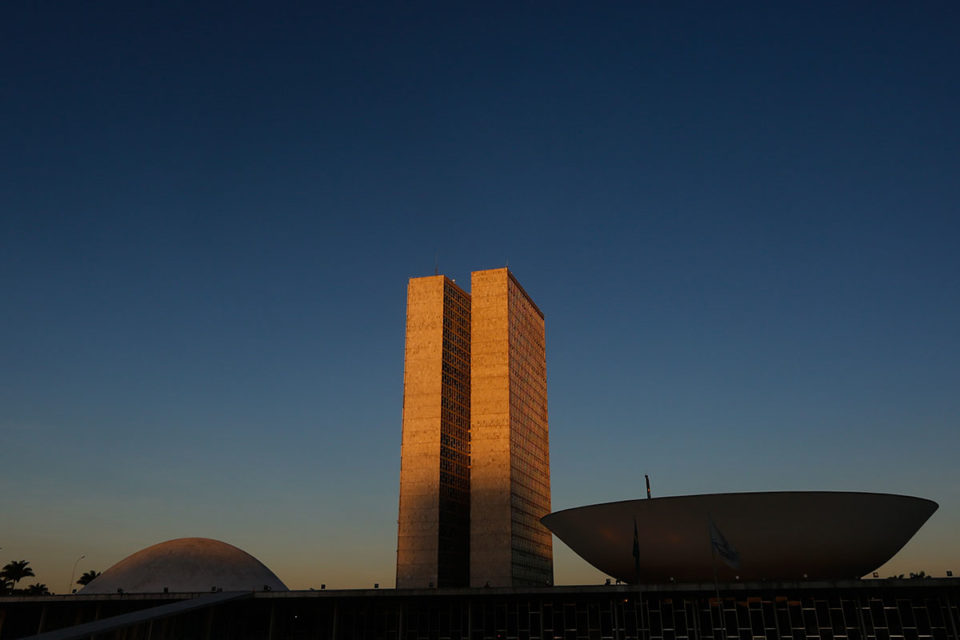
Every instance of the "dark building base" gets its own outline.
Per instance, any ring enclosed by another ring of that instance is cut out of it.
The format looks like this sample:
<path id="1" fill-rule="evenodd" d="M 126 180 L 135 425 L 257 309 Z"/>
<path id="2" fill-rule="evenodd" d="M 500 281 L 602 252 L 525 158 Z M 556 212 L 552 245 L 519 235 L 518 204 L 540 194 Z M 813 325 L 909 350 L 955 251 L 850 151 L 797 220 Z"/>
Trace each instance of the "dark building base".
<path id="1" fill-rule="evenodd" d="M 354 590 L 348 591 L 266 592 L 246 594 L 176 594 L 0 598 L 0 640 L 53 632 L 47 637 L 111 639 L 287 639 L 485 640 L 489 639 L 638 640 L 960 640 L 960 579 L 928 579 L 777 583 L 719 584 L 720 607 L 714 584 L 566 587 L 521 589 Z"/>

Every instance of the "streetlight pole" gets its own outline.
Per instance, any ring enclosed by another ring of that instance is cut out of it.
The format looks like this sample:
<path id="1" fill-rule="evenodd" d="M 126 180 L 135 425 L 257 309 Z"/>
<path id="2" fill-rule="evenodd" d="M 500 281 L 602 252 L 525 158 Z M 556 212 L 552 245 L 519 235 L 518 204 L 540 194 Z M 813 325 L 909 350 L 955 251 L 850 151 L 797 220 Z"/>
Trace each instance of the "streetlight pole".
<path id="1" fill-rule="evenodd" d="M 72 587 L 76 568 L 79 561 L 85 558 L 85 554 L 82 554 L 75 562 L 71 571 L 71 575 L 70 580 L 66 593 L 70 595 Z"/>

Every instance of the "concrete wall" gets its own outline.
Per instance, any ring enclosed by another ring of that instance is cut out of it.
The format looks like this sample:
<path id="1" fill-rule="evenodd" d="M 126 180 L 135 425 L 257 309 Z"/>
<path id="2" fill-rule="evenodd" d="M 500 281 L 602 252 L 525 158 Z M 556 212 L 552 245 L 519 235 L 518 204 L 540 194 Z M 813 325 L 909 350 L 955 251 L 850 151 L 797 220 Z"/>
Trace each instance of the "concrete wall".
<path id="1" fill-rule="evenodd" d="M 509 365 L 507 270 L 473 272 L 471 284 L 472 310 L 471 373 L 472 378 L 471 401 L 471 537 L 470 586 L 508 586 L 512 585 L 511 560 Z"/>
<path id="2" fill-rule="evenodd" d="M 397 561 L 397 588 L 427 587 L 430 583 L 437 584 L 437 574 L 439 511 L 439 465 L 441 422 L 443 312 L 444 276 L 411 279 L 408 284 L 404 370 L 404 396 L 403 405 Z"/>
<path id="3" fill-rule="evenodd" d="M 538 521 L 550 511 L 550 483 L 544 321 L 543 315 L 506 268 L 472 273 L 472 373 L 471 418 L 472 457 L 471 482 L 471 586 L 531 586 L 552 584 L 552 536 Z"/>

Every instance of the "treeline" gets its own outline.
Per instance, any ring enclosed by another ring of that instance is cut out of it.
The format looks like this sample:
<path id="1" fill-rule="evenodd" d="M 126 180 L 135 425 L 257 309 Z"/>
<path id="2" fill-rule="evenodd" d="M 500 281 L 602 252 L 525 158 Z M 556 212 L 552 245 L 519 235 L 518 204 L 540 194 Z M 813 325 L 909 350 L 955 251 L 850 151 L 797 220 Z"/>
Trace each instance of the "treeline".
<path id="1" fill-rule="evenodd" d="M 24 587 L 19 586 L 23 579 L 36 576 L 26 559 L 8 562 L 0 571 L 0 596 L 17 595 L 51 595 L 52 593 L 44 583 L 37 582 Z M 92 570 L 82 574 L 75 584 L 83 586 L 94 580 L 101 573 Z"/>

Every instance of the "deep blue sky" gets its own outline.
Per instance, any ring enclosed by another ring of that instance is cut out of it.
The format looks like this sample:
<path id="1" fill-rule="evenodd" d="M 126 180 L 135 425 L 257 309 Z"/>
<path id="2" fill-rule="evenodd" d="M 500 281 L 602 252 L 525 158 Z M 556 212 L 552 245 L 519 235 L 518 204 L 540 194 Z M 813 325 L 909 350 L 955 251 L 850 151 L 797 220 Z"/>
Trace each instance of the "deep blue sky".
<path id="1" fill-rule="evenodd" d="M 103 569 L 139 548 L 168 538 L 197 535 L 224 539 L 258 556 L 292 587 L 391 585 L 394 575 L 406 278 L 441 271 L 465 284 L 471 270 L 509 266 L 546 314 L 554 507 L 642 496 L 644 472 L 652 475 L 655 495 L 774 489 L 868 490 L 929 496 L 942 508 L 883 573 L 960 570 L 960 392 L 960 124 L 960 11 L 955 3 L 748 4 L 578 3 L 229 4 L 94 2 L 21 2 L 0 6 L 0 514 L 0 560 L 27 558 L 52 590 L 64 591 L 74 559 L 86 553 L 77 570 Z M 595 582 L 603 578 L 556 542 L 558 582 Z"/>

